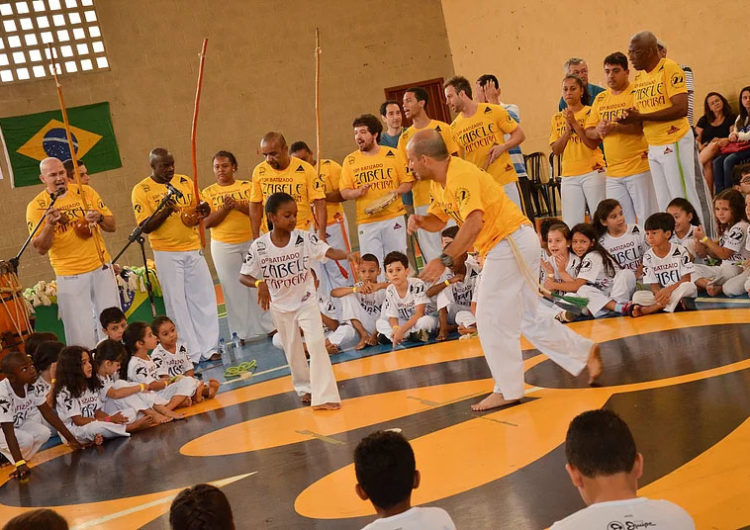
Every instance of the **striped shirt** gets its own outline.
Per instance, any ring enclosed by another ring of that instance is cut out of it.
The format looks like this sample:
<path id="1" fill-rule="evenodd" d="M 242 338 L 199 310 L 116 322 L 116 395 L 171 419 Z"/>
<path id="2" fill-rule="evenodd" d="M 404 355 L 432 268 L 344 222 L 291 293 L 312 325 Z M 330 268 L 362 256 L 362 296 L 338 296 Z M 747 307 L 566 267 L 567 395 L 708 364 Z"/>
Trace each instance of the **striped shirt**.
<path id="1" fill-rule="evenodd" d="M 510 148 L 509 153 L 515 170 L 519 178 L 528 178 L 524 157 L 520 145 Z M 501 105 L 516 122 L 520 125 L 520 111 L 518 106 L 514 104 L 507 104 L 501 103 Z M 509 140 L 510 135 L 505 133 L 504 138 L 505 141 Z"/>

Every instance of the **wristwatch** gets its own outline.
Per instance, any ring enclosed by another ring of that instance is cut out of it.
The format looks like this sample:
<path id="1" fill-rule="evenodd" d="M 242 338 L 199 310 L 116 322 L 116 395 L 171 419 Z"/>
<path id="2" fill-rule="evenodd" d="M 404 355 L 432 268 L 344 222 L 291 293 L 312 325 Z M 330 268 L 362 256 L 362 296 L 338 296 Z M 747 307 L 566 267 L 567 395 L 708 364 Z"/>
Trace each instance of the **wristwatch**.
<path id="1" fill-rule="evenodd" d="M 441 262 L 445 267 L 450 268 L 454 265 L 454 258 L 446 253 L 442 253 L 439 257 L 439 258 Z"/>

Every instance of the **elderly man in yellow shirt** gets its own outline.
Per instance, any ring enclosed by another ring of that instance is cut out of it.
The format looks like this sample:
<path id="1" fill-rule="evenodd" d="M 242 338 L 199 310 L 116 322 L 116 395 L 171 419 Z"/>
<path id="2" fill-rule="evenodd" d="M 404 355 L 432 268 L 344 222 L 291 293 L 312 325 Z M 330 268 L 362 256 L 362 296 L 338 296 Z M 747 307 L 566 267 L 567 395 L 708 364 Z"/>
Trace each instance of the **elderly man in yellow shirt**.
<path id="1" fill-rule="evenodd" d="M 646 31 L 637 34 L 631 39 L 628 51 L 632 65 L 638 71 L 633 82 L 634 107 L 623 113 L 618 122 L 624 124 L 642 124 L 644 134 L 649 145 L 649 162 L 659 208 L 664 212 L 672 199 L 679 197 L 689 200 L 699 213 L 701 224 L 706 228 L 708 235 L 712 236 L 715 229 L 713 210 L 698 158 L 694 136 L 687 118 L 688 108 L 688 91 L 683 70 L 677 63 L 667 58 L 661 58 L 658 49 L 658 41 L 653 33 Z"/>
<path id="2" fill-rule="evenodd" d="M 406 146 L 410 167 L 418 179 L 430 180 L 433 201 L 426 216 L 413 215 L 408 223 L 410 232 L 420 228 L 433 231 L 441 231 L 448 219 L 453 218 L 461 228 L 440 257 L 428 263 L 420 276 L 427 281 L 434 281 L 463 253 L 473 249 L 478 250 L 484 262 L 477 303 L 477 326 L 480 342 L 495 382 L 494 392 L 471 408 L 478 411 L 500 407 L 518 402 L 524 395 L 523 363 L 520 344 L 521 333 L 538 349 L 570 373 L 577 376 L 588 366 L 590 383 L 597 378 L 602 369 L 598 345 L 579 335 L 552 318 L 543 318 L 537 313 L 538 293 L 535 278 L 538 278 L 540 247 L 538 238 L 529 221 L 490 175 L 470 163 L 450 155 L 440 135 L 430 130 L 417 133 Z"/>
<path id="3" fill-rule="evenodd" d="M 55 204 L 47 213 L 39 231 L 32 241 L 33 246 L 40 255 L 49 254 L 50 261 L 56 275 L 58 303 L 64 326 L 66 344 L 92 348 L 105 337 L 99 324 L 99 313 L 109 307 L 120 307 L 120 298 L 112 267 L 108 263 L 111 259 L 99 234 L 86 235 L 86 230 L 75 227 L 76 221 L 84 220 L 90 224 L 97 224 L 102 231 L 115 232 L 115 218 L 95 190 L 84 184 L 81 188 L 67 180 L 66 170 L 61 161 L 55 158 L 45 158 L 40 164 L 40 178 L 46 188 L 27 204 L 26 219 L 30 234 L 52 201 L 53 196 L 57 197 Z M 90 209 L 85 211 L 81 194 L 85 194 L 86 201 Z M 94 238 L 97 238 L 103 253 L 100 257 Z M 103 268 L 102 259 L 107 263 L 107 269 Z"/>
<path id="4" fill-rule="evenodd" d="M 210 212 L 209 204 L 200 201 L 195 216 L 190 210 L 195 203 L 193 182 L 189 177 L 175 173 L 175 164 L 173 155 L 164 148 L 155 148 L 150 152 L 149 159 L 153 173 L 134 186 L 131 196 L 136 222 L 149 237 L 168 315 L 175 323 L 180 339 L 186 342 L 191 360 L 195 363 L 205 360 L 220 360 L 222 356 L 218 353 L 219 333 L 218 310 L 212 277 L 200 246 L 198 231 L 199 216 L 207 216 Z M 166 206 L 149 220 L 164 197 L 169 194 L 173 194 Z"/>
<path id="5" fill-rule="evenodd" d="M 617 200 L 621 205 L 627 224 L 634 224 L 637 218 L 639 224 L 643 225 L 648 216 L 659 211 L 648 160 L 648 144 L 645 138 L 640 124 L 623 125 L 617 121 L 624 111 L 634 107 L 633 85 L 629 82 L 628 58 L 621 52 L 616 52 L 607 56 L 604 61 L 604 71 L 608 88 L 596 96 L 585 124 L 585 133 L 590 139 L 603 142 L 607 158 L 606 197 Z"/>

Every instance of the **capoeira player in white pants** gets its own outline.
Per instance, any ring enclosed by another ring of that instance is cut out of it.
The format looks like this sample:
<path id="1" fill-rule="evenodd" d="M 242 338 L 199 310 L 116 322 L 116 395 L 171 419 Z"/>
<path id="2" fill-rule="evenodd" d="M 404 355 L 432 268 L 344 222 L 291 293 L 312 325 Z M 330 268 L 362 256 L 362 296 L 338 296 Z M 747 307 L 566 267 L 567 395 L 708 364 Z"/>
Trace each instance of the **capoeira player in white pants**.
<path id="1" fill-rule="evenodd" d="M 670 201 L 678 197 L 686 198 L 698 211 L 701 223 L 710 237 L 714 236 L 715 224 L 710 194 L 703 177 L 693 133 L 687 118 L 688 108 L 688 92 L 683 71 L 677 63 L 667 58 L 661 58 L 656 37 L 650 32 L 640 32 L 631 39 L 628 50 L 632 66 L 638 70 L 633 83 L 633 91 L 635 107 L 624 112 L 617 122 L 623 124 L 642 124 L 644 134 L 649 145 L 648 157 L 658 205 L 661 211 L 666 211 Z"/>
<path id="2" fill-rule="evenodd" d="M 446 247 L 441 257 L 428 263 L 421 275 L 427 281 L 435 281 L 457 256 L 475 247 L 484 258 L 483 276 L 478 295 L 477 318 L 479 338 L 495 383 L 494 392 L 473 406 L 473 410 L 486 410 L 517 402 L 524 396 L 523 362 L 520 345 L 521 332 L 537 348 L 573 375 L 578 375 L 588 366 L 590 384 L 601 374 L 602 366 L 598 345 L 574 332 L 556 320 L 537 317 L 538 287 L 540 243 L 528 220 L 491 177 L 472 164 L 450 156 L 440 136 L 433 131 L 421 131 L 408 143 L 407 150 L 410 166 L 417 178 L 433 180 L 431 190 L 434 200 L 427 215 L 410 217 L 409 229 L 441 230 L 449 217 L 455 219 L 460 228 L 453 242 Z M 503 312 L 497 308 L 511 308 Z"/>
<path id="3" fill-rule="evenodd" d="M 191 359 L 195 364 L 205 359 L 220 360 L 221 356 L 218 352 L 219 332 L 218 313 L 215 290 L 209 269 L 201 250 L 197 227 L 200 216 L 207 216 L 211 209 L 207 203 L 200 202 L 195 215 L 181 215 L 181 208 L 189 209 L 194 203 L 193 181 L 188 177 L 174 173 L 174 158 L 166 149 L 156 148 L 150 152 L 152 175 L 144 179 L 133 188 L 131 198 L 137 223 L 143 226 L 143 231 L 149 235 L 149 241 L 153 250 L 157 273 L 163 292 L 167 315 L 175 322 L 180 338 L 186 342 L 191 353 Z M 172 194 L 170 201 L 149 223 L 144 224 L 166 194 Z"/>

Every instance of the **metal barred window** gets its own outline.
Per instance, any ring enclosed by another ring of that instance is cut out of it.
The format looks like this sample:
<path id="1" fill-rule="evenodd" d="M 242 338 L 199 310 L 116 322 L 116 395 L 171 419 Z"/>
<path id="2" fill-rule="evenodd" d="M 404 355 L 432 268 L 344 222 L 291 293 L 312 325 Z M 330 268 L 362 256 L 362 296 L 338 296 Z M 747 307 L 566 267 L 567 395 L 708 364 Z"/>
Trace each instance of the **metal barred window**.
<path id="1" fill-rule="evenodd" d="M 110 69 L 95 7 L 94 0 L 32 0 L 16 1 L 0 0 L 0 85 L 51 77 L 48 45 L 53 47 L 58 73 L 69 73 L 86 72 Z"/>

